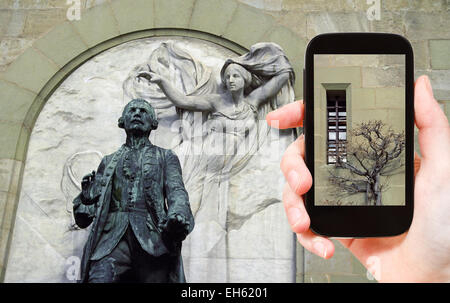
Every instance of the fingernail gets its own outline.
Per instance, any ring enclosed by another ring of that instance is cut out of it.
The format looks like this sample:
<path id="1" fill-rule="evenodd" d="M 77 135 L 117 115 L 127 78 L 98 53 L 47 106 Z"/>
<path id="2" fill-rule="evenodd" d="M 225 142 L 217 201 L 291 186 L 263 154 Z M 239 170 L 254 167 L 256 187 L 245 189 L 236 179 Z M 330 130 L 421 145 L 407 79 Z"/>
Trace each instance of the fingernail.
<path id="1" fill-rule="evenodd" d="M 290 207 L 292 208 L 288 209 L 288 215 L 289 221 L 292 227 L 294 228 L 299 224 L 301 223 L 301 216 L 302 218 L 301 212 L 298 208 L 294 207 Z"/>
<path id="2" fill-rule="evenodd" d="M 279 128 L 279 126 L 280 124 L 278 119 L 273 119 L 269 120 L 269 125 L 274 128 Z"/>
<path id="3" fill-rule="evenodd" d="M 321 240 L 316 240 L 313 246 L 314 250 L 315 250 L 316 254 L 326 259 L 327 255 L 327 251 L 326 247 L 322 242 Z"/>
<path id="4" fill-rule="evenodd" d="M 425 78 L 424 80 L 426 88 L 428 92 L 432 97 L 433 95 L 433 93 L 431 84 L 428 76 L 423 77 Z"/>
<path id="5" fill-rule="evenodd" d="M 289 185 L 293 191 L 296 191 L 299 181 L 299 175 L 295 170 L 291 170 L 288 174 L 287 179 Z"/>

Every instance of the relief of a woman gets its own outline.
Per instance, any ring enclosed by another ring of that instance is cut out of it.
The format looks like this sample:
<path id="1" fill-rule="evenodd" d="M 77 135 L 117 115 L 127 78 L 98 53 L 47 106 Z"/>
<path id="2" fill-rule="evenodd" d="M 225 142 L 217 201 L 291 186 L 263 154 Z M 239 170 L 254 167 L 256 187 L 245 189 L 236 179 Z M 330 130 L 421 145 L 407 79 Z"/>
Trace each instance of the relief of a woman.
<path id="1" fill-rule="evenodd" d="M 184 247 L 184 257 L 188 263 L 190 258 L 200 258 L 195 267 L 198 272 L 203 266 L 206 273 L 208 267 L 218 268 L 227 253 L 227 217 L 229 213 L 229 179 L 241 171 L 266 140 L 269 130 L 265 121 L 265 116 L 267 112 L 294 100 L 293 89 L 294 75 L 292 67 L 281 48 L 274 43 L 258 43 L 251 47 L 249 52 L 237 58 L 226 60 L 220 71 L 221 86 L 205 89 L 210 81 L 198 81 L 197 88 L 190 92 L 180 89 L 183 85 L 176 85 L 174 79 L 169 79 L 169 66 L 179 66 L 189 60 L 189 55 L 179 51 L 175 55 L 173 46 L 163 45 L 163 49 L 159 49 L 146 70 L 137 70 L 137 79 L 146 78 L 152 85 L 156 84 L 160 91 L 152 93 L 159 98 L 153 98 L 154 102 L 160 102 L 160 108 L 167 108 L 166 100 L 176 107 L 178 112 L 183 119 L 194 112 L 201 112 L 203 118 L 200 154 L 190 154 L 189 150 L 195 144 L 190 137 L 181 144 L 188 146 L 188 152 L 183 155 L 179 155 L 183 163 L 183 177 L 189 194 L 191 207 L 196 219 L 196 227 Z M 219 270 L 226 275 L 226 269 Z M 208 79 L 215 78 L 209 74 Z M 183 56 L 183 60 L 175 61 Z M 149 102 L 153 101 L 150 95 Z M 189 74 L 183 78 L 189 78 Z"/>
<path id="2" fill-rule="evenodd" d="M 255 76 L 242 65 L 231 60 L 227 60 L 222 68 L 221 73 L 221 79 L 225 89 L 222 93 L 199 95 L 186 95 L 173 86 L 169 80 L 162 76 L 151 72 L 141 72 L 139 76 L 144 77 L 152 83 L 156 83 L 171 102 L 178 108 L 189 111 L 200 112 L 207 114 L 209 120 L 205 123 L 207 135 L 203 137 L 202 160 L 193 168 L 197 172 L 189 175 L 203 179 L 196 182 L 203 184 L 202 202 L 198 204 L 198 209 L 195 209 L 196 203 L 190 202 L 194 205 L 194 211 L 199 216 L 206 215 L 208 219 L 215 218 L 222 229 L 225 229 L 226 217 L 226 202 L 212 206 L 218 213 L 214 215 L 210 212 L 201 212 L 202 208 L 206 208 L 208 204 L 217 204 L 212 201 L 205 200 L 209 193 L 214 192 L 214 200 L 221 199 L 225 200 L 227 195 L 226 188 L 223 183 L 229 178 L 234 166 L 243 164 L 243 158 L 247 159 L 258 149 L 258 132 L 262 130 L 258 129 L 258 111 L 261 106 L 271 100 L 289 80 L 292 70 L 285 70 L 272 77 L 266 82 L 255 88 Z M 204 186 L 211 182 L 222 183 L 218 196 L 213 187 Z"/>

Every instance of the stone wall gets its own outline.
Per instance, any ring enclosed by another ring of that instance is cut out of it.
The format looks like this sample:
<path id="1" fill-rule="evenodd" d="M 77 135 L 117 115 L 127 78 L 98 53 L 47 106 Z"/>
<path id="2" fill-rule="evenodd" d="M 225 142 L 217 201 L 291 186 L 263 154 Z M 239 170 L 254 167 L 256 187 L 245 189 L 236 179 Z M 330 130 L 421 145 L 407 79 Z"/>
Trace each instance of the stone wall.
<path id="1" fill-rule="evenodd" d="M 447 58 L 450 41 L 450 3 L 446 0 L 411 1 L 407 0 L 381 0 L 380 20 L 368 21 L 367 12 L 369 5 L 363 0 L 352 0 L 348 1 L 340 0 L 327 1 L 295 0 L 238 0 L 244 4 L 254 7 L 263 12 L 272 16 L 276 25 L 280 25 L 290 28 L 295 34 L 308 40 L 318 34 L 327 32 L 362 31 L 398 33 L 410 39 L 414 49 L 416 75 L 426 74 L 430 76 L 438 99 L 442 102 L 444 109 L 449 112 L 449 106 L 444 106 L 450 99 L 449 84 L 444 81 L 450 73 L 450 67 Z M 71 7 L 66 0 L 0 0 L 0 48 L 2 56 L 0 58 L 0 72 L 5 71 L 8 65 L 39 38 L 43 36 L 53 28 L 67 20 L 68 11 Z M 110 2 L 115 0 L 79 0 L 81 10 L 80 14 L 81 18 L 84 12 L 96 6 Z M 299 44 L 298 53 L 304 53 L 304 46 Z M 226 0 L 222 2 L 234 2 L 234 0 Z"/>
<path id="2" fill-rule="evenodd" d="M 66 4 L 67 0 L 2 0 L 0 3 L 0 51 L 2 55 L 0 58 L 0 71 L 5 71 L 8 65 L 19 55 L 26 49 L 30 47 L 35 41 L 56 26 L 67 20 L 67 12 L 70 6 Z M 80 0 L 81 16 L 86 9 L 105 2 L 106 0 Z"/>
<path id="3" fill-rule="evenodd" d="M 1 229 L 0 244 L 2 273 L 4 272 L 3 261 L 15 212 L 28 139 L 34 120 L 22 122 L 31 113 L 40 111 L 43 102 L 35 102 L 31 108 L 20 100 L 34 100 L 40 87 L 72 56 L 91 46 L 90 42 L 102 35 L 107 39 L 106 30 L 111 30 L 109 38 L 119 35 L 124 28 L 139 28 L 146 20 L 145 16 L 138 16 L 139 11 L 127 14 L 126 0 L 80 0 L 81 18 L 96 9 L 104 10 L 103 19 L 97 22 L 105 28 L 92 27 L 92 20 L 82 21 L 80 26 L 91 27 L 90 36 L 86 34 L 80 47 L 77 40 L 66 40 L 68 6 L 65 0 L 0 0 L 0 80 L 1 98 L 0 129 L 2 133 L 0 140 L 0 207 Z M 291 40 L 291 45 L 281 44 L 285 48 L 289 48 L 288 57 L 296 58 L 297 71 L 304 65 L 302 59 L 307 41 L 317 34 L 326 32 L 349 31 L 372 31 L 397 33 L 406 36 L 412 43 L 415 56 L 415 77 L 424 74 L 429 75 L 437 98 L 449 118 L 450 116 L 450 68 L 448 59 L 450 42 L 450 4 L 448 0 L 426 0 L 422 1 L 400 0 L 381 0 L 380 20 L 368 20 L 367 13 L 369 6 L 365 0 L 323 0 L 317 1 L 295 0 L 220 0 L 220 6 L 215 2 L 196 1 L 179 1 L 185 5 L 173 13 L 177 17 L 165 22 L 179 22 L 172 27 L 182 27 L 183 19 L 195 17 L 199 24 L 193 24 L 193 28 L 200 28 L 200 24 L 209 24 L 210 32 L 220 34 L 216 29 L 223 28 L 232 17 L 236 26 L 226 27 L 235 32 L 233 41 L 246 45 L 245 41 L 257 36 L 249 34 L 250 30 L 265 29 L 267 38 Z M 369 281 L 363 266 L 337 243 L 338 248 L 332 260 L 323 260 L 304 251 L 301 247 L 297 247 L 297 282 Z M 210 15 L 208 5 L 226 12 L 213 20 L 209 20 Z M 45 39 L 50 32 L 61 39 L 60 45 L 46 43 Z M 27 66 L 39 69 L 40 75 L 35 79 L 28 79 L 27 75 L 35 71 L 22 68 Z M 302 75 L 298 73 L 296 96 L 302 98 Z M 191 15 L 186 16 L 182 8 L 197 4 Z M 111 11 L 126 18 L 110 21 Z M 44 54 L 49 54 L 53 49 L 55 61 L 50 62 Z M 240 1 L 238 15 L 232 13 Z M 58 51 L 64 46 L 69 47 L 67 52 Z M 238 31 L 243 24 L 248 31 Z M 176 0 L 166 1 L 170 7 Z M 250 26 L 244 20 L 253 20 Z M 22 85 L 18 87 L 15 83 L 21 81 Z M 135 0 L 140 5 L 145 2 Z"/>

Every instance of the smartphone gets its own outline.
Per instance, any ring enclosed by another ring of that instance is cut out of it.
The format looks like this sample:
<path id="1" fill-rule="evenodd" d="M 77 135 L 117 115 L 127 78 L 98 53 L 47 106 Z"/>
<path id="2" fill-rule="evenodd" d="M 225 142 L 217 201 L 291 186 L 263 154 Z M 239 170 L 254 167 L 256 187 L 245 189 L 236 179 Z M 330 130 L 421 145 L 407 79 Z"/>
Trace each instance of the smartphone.
<path id="1" fill-rule="evenodd" d="M 311 220 L 311 230 L 317 234 L 332 237 L 382 237 L 399 235 L 408 230 L 413 217 L 414 157 L 413 52 L 409 41 L 400 35 L 380 33 L 330 33 L 314 37 L 308 44 L 305 56 L 304 89 L 305 118 L 304 123 L 305 147 L 305 161 L 313 177 L 313 186 L 305 196 L 305 205 Z"/>

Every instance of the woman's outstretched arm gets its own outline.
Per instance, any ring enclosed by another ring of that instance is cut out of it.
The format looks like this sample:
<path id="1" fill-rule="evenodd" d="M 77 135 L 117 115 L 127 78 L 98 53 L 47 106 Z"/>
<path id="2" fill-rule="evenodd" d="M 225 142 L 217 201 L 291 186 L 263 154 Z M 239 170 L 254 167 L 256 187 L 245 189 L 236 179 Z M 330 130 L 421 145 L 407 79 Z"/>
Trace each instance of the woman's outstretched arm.
<path id="1" fill-rule="evenodd" d="M 214 110 L 213 97 L 206 95 L 192 96 L 188 96 L 181 92 L 171 84 L 169 80 L 154 73 L 150 72 L 140 72 L 137 77 L 141 77 L 147 79 L 149 82 L 158 84 L 158 86 L 162 89 L 164 93 L 171 102 L 176 106 L 183 109 L 191 111 L 199 111 L 208 112 Z"/>

